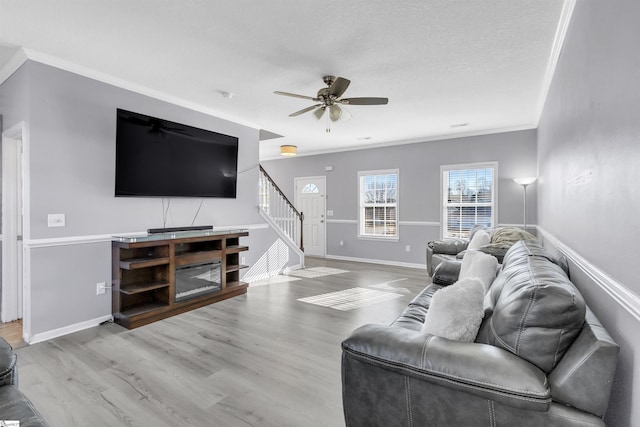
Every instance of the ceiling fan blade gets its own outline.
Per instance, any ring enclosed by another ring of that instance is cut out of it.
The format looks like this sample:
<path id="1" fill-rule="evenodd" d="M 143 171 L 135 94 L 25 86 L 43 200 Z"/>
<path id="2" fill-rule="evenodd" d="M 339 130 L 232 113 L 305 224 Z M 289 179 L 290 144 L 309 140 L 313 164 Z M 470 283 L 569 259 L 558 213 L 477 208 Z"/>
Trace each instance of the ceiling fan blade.
<path id="1" fill-rule="evenodd" d="M 360 97 L 358 98 L 347 98 L 340 100 L 341 103 L 349 105 L 383 105 L 388 104 L 388 98 L 366 97 Z"/>
<path id="2" fill-rule="evenodd" d="M 331 86 L 329 90 L 329 94 L 338 98 L 346 91 L 350 84 L 350 80 L 341 77 L 337 77 Z"/>
<path id="3" fill-rule="evenodd" d="M 294 117 L 303 114 L 312 110 L 322 105 L 323 104 L 318 104 L 311 106 L 295 112 L 289 115 L 289 117 Z"/>
<path id="4" fill-rule="evenodd" d="M 303 99 L 311 100 L 314 101 L 318 101 L 319 99 L 313 97 L 295 94 L 286 92 L 278 91 L 274 91 L 274 94 L 292 97 Z"/>
<path id="5" fill-rule="evenodd" d="M 318 108 L 314 113 L 315 117 L 319 120 L 321 119 L 324 114 L 326 107 L 321 107 L 323 108 Z"/>

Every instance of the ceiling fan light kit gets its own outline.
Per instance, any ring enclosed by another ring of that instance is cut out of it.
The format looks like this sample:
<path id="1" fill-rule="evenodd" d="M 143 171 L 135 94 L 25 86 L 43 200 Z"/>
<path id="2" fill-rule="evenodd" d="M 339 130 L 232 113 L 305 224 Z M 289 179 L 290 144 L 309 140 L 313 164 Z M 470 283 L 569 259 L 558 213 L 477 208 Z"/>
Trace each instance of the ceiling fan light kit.
<path id="1" fill-rule="evenodd" d="M 282 156 L 290 157 L 298 155 L 297 154 L 297 146 L 293 145 L 281 145 L 280 148 L 280 152 Z"/>
<path id="2" fill-rule="evenodd" d="M 351 116 L 342 105 L 383 105 L 388 104 L 388 98 L 376 97 L 341 98 L 341 97 L 350 85 L 350 80 L 341 77 L 329 76 L 324 76 L 323 80 L 327 87 L 321 88 L 314 97 L 279 91 L 275 91 L 274 94 L 298 98 L 313 101 L 318 103 L 295 112 L 288 116 L 295 117 L 308 112 L 315 110 L 313 113 L 318 120 L 322 118 L 326 110 L 329 109 L 328 123 L 326 131 L 330 132 L 330 124 L 329 120 L 334 122 L 341 119 L 348 120 Z"/>

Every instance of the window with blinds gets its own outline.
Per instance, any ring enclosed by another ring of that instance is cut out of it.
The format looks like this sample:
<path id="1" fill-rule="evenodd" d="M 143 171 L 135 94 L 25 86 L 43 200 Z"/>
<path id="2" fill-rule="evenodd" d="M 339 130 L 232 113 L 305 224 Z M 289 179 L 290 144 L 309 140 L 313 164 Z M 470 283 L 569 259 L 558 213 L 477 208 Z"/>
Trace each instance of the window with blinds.
<path id="1" fill-rule="evenodd" d="M 468 238 L 472 227 L 476 224 L 481 224 L 492 228 L 495 223 L 496 205 L 495 201 L 496 187 L 497 162 L 483 164 L 475 164 L 448 166 L 442 166 L 443 198 L 442 230 L 444 238 Z"/>
<path id="2" fill-rule="evenodd" d="M 384 171 L 375 171 L 359 172 L 359 237 L 368 237 L 398 239 L 398 170 L 386 170 Z"/>

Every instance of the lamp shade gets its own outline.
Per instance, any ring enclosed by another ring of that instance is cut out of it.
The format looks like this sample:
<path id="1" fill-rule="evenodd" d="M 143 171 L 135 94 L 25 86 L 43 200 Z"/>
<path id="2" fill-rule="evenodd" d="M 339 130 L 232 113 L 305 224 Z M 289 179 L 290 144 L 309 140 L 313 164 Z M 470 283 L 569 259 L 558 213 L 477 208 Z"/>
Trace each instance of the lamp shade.
<path id="1" fill-rule="evenodd" d="M 514 178 L 513 181 L 520 185 L 526 186 L 531 184 L 537 180 L 537 177 L 522 177 L 518 178 Z"/>
<path id="2" fill-rule="evenodd" d="M 293 145 L 284 145 L 280 146 L 280 152 L 282 156 L 295 156 L 297 153 L 297 146 Z"/>

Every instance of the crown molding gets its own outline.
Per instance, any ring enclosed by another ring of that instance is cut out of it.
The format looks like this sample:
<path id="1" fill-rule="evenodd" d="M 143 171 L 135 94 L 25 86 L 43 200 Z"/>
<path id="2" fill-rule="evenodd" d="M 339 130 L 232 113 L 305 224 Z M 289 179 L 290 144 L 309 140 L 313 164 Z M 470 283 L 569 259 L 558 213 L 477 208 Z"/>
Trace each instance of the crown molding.
<path id="1" fill-rule="evenodd" d="M 26 60 L 30 60 L 88 78 L 123 89 L 146 96 L 175 105 L 209 115 L 241 125 L 260 130 L 261 126 L 238 117 L 228 115 L 223 112 L 209 108 L 209 107 L 138 84 L 68 61 L 27 48 L 21 48 L 23 60 L 19 65 L 22 65 Z M 0 78 L 0 84 L 4 81 Z M 5 66 L 2 71 L 9 67 Z M 0 72 L 0 77 L 4 73 Z"/>
<path id="2" fill-rule="evenodd" d="M 544 108 L 551 86 L 553 80 L 563 45 L 565 40 L 576 3 L 576 0 L 564 0 L 558 25 L 552 47 L 549 57 L 545 74 L 541 87 L 541 91 L 537 107 L 535 128 L 537 128 L 541 119 Z"/>
<path id="3" fill-rule="evenodd" d="M 28 58 L 23 48 L 19 48 L 11 58 L 0 71 L 0 85 L 2 84 L 12 76 L 28 59 Z"/>

